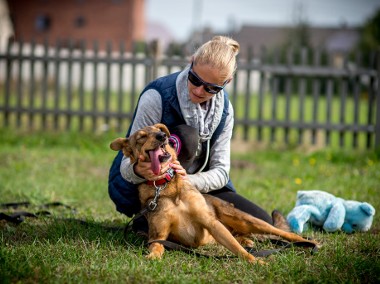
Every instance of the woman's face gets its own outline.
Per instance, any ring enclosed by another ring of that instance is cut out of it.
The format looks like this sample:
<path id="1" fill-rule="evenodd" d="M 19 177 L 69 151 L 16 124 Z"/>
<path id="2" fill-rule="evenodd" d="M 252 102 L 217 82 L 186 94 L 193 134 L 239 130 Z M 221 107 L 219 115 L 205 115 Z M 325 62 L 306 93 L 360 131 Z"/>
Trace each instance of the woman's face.
<path id="1" fill-rule="evenodd" d="M 194 78 L 197 80 L 199 77 L 204 83 L 206 83 L 219 86 L 223 86 L 228 83 L 225 77 L 225 73 L 223 74 L 219 69 L 213 68 L 209 65 L 203 65 L 197 64 L 199 65 L 192 65 L 192 68 L 190 69 L 198 78 Z M 207 101 L 212 98 L 215 94 L 210 93 L 206 91 L 204 85 L 197 86 L 193 84 L 189 79 L 188 82 L 188 87 L 190 99 L 193 103 L 198 103 L 200 104 Z"/>

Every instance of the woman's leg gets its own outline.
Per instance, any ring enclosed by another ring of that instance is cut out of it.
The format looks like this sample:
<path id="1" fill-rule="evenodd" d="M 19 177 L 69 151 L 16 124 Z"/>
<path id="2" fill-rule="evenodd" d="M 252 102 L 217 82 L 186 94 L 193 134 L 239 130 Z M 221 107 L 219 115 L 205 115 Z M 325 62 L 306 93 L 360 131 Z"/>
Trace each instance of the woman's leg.
<path id="1" fill-rule="evenodd" d="M 233 204 L 235 208 L 236 208 L 249 214 L 255 217 L 263 220 L 272 225 L 273 221 L 271 217 L 267 212 L 257 205 L 240 195 L 235 192 L 228 189 L 219 189 L 221 190 L 212 191 L 207 194 L 209 194 L 219 198 L 223 200 Z"/>

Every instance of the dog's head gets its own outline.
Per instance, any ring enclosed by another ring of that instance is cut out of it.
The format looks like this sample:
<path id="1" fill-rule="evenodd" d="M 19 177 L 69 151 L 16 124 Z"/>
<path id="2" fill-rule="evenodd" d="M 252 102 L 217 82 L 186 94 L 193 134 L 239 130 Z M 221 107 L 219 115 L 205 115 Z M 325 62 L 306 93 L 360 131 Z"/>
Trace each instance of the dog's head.
<path id="1" fill-rule="evenodd" d="M 110 145 L 110 149 L 117 151 L 121 150 L 125 156 L 130 158 L 132 163 L 136 162 L 141 154 L 144 156 L 146 161 L 151 161 L 152 165 L 152 171 L 158 175 L 161 168 L 161 163 L 168 161 L 169 159 L 176 160 L 176 151 L 169 145 L 168 140 L 170 133 L 167 127 L 163 124 L 154 124 L 156 125 L 146 127 L 137 131 L 127 138 L 116 138 Z"/>

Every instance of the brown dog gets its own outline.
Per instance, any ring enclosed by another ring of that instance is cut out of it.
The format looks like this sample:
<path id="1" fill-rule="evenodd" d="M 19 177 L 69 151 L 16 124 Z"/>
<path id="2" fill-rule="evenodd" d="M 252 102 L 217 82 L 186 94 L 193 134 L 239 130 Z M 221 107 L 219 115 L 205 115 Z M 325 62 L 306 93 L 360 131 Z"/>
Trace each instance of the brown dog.
<path id="1" fill-rule="evenodd" d="M 143 183 L 138 186 L 140 200 L 143 209 L 149 206 L 150 210 L 145 214 L 148 221 L 149 227 L 149 253 L 147 257 L 151 259 L 161 258 L 164 252 L 164 245 L 151 241 L 168 239 L 190 247 L 197 247 L 216 241 L 224 246 L 236 255 L 252 262 L 261 262 L 243 248 L 241 243 L 248 240 L 249 234 L 272 234 L 293 242 L 298 241 L 316 243 L 305 239 L 295 234 L 281 230 L 263 221 L 237 209 L 227 202 L 207 194 L 202 194 L 187 181 L 178 175 L 168 173 L 168 178 L 159 181 Z M 145 161 L 151 161 L 153 173 L 160 173 L 160 164 L 171 159 L 173 162 L 177 158 L 175 150 L 168 143 L 168 138 L 170 134 L 166 126 L 162 124 L 156 124 L 152 126 L 146 127 L 136 132 L 128 138 L 118 138 L 111 143 L 110 148 L 116 151 L 122 150 L 124 155 L 131 158 L 131 162 L 136 162 L 140 155 L 145 155 Z"/>

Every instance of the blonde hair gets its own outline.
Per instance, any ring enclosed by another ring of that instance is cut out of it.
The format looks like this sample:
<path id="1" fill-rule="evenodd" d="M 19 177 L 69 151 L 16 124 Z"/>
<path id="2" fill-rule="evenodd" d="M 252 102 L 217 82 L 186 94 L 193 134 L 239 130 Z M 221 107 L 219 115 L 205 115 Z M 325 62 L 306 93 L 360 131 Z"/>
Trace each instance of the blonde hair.
<path id="1" fill-rule="evenodd" d="M 239 52 L 240 47 L 239 43 L 231 38 L 223 36 L 215 36 L 209 41 L 200 46 L 194 54 L 193 59 L 194 65 L 199 64 L 203 65 L 204 64 L 209 65 L 220 70 L 226 74 L 226 78 L 232 77 L 237 68 L 236 57 Z"/>

